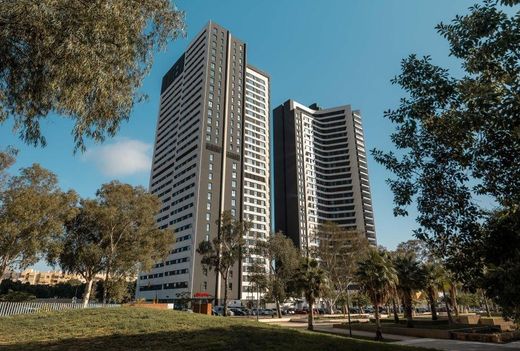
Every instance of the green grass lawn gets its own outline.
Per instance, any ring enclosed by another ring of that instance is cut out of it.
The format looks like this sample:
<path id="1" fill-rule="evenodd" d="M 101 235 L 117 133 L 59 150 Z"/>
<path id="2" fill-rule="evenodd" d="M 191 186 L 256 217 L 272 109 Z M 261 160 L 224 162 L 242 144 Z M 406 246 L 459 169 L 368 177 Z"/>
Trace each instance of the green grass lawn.
<path id="1" fill-rule="evenodd" d="M 400 350 L 425 350 L 383 343 L 357 340 L 343 337 L 297 330 L 268 325 L 249 320 L 199 315 L 184 312 L 151 310 L 142 308 L 117 308 L 113 309 L 96 309 L 55 312 L 33 315 L 23 315 L 0 318 L 0 349 L 5 350 L 173 350 L 282 350 L 286 351 L 299 350 L 347 350 L 351 351 Z"/>

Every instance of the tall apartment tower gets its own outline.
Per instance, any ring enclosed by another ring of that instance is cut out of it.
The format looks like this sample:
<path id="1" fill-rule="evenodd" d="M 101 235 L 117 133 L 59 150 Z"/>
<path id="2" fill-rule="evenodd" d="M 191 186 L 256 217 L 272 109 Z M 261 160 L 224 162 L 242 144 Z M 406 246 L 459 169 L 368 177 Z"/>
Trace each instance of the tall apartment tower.
<path id="1" fill-rule="evenodd" d="M 358 230 L 365 235 L 371 244 L 376 245 L 376 238 L 363 131 L 360 112 L 351 110 L 349 105 L 326 109 L 321 109 L 315 104 L 307 107 L 292 100 L 288 100 L 274 110 L 274 172 L 275 230 L 283 232 L 291 238 L 297 246 L 306 251 L 317 245 L 315 232 L 319 225 L 327 221 L 334 222 L 347 229 Z"/>
<path id="2" fill-rule="evenodd" d="M 136 297 L 150 300 L 173 301 L 182 293 L 206 292 L 218 299 L 223 298 L 223 279 L 213 272 L 204 272 L 200 263 L 201 258 L 196 249 L 201 241 L 214 239 L 219 233 L 217 222 L 223 211 L 230 211 L 235 218 L 252 220 L 253 227 L 246 238 L 247 245 L 254 245 L 255 241 L 267 238 L 270 232 L 269 91 L 270 78 L 267 74 L 247 64 L 247 48 L 245 43 L 232 36 L 229 31 L 211 21 L 197 36 L 163 78 L 150 183 L 150 191 L 161 199 L 162 207 L 156 221 L 160 228 L 172 228 L 176 241 L 166 261 L 157 263 L 150 272 L 142 272 L 139 276 Z M 264 258 L 252 257 L 245 252 L 241 261 L 234 267 L 229 282 L 229 299 L 253 299 L 248 276 L 252 260 Z"/>

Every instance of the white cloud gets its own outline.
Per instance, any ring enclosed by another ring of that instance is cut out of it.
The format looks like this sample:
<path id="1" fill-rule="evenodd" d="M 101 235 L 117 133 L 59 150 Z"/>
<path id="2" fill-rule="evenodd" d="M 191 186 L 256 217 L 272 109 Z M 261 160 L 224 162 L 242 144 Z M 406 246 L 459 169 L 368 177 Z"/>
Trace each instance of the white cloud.
<path id="1" fill-rule="evenodd" d="M 92 148 L 86 152 L 85 159 L 95 163 L 97 167 L 104 175 L 113 177 L 122 176 L 126 176 L 144 172 L 149 172 L 151 165 L 151 158 L 149 154 L 152 148 L 152 145 L 136 140 L 126 139 L 114 143 Z"/>

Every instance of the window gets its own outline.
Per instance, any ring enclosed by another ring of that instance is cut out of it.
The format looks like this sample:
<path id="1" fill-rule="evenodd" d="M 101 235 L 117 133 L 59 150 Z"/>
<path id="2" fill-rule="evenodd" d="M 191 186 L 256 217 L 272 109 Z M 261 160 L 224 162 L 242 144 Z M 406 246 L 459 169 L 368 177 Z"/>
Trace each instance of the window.
<path id="1" fill-rule="evenodd" d="M 236 197 L 236 190 L 232 190 L 231 195 L 233 198 Z"/>
<path id="2" fill-rule="evenodd" d="M 237 172 L 232 172 L 232 179 L 236 179 L 237 177 Z"/>
<path id="3" fill-rule="evenodd" d="M 213 179 L 213 174 L 211 173 L 208 174 L 208 179 L 211 180 Z"/>
<path id="4" fill-rule="evenodd" d="M 207 197 L 208 200 L 211 200 L 212 196 L 211 192 L 208 192 Z"/>
<path id="5" fill-rule="evenodd" d="M 233 162 L 232 169 L 235 170 L 237 169 L 237 163 L 235 162 Z"/>
<path id="6" fill-rule="evenodd" d="M 235 180 L 232 180 L 231 184 L 232 186 L 232 188 L 236 188 L 236 186 L 237 184 Z"/>
<path id="7" fill-rule="evenodd" d="M 206 231 L 209 232 L 210 230 L 210 225 L 208 222 L 206 225 Z"/>
<path id="8" fill-rule="evenodd" d="M 208 190 L 212 190 L 212 183 L 208 183 Z"/>
<path id="9" fill-rule="evenodd" d="M 206 213 L 206 220 L 209 221 L 210 221 L 210 213 Z"/>
<path id="10" fill-rule="evenodd" d="M 211 210 L 211 203 L 208 202 L 207 205 L 207 209 L 208 211 Z"/>
<path id="11" fill-rule="evenodd" d="M 214 160 L 214 156 L 215 155 L 211 154 L 209 156 L 209 161 L 213 161 Z"/>
<path id="12" fill-rule="evenodd" d="M 209 163 L 209 170 L 212 171 L 213 169 L 213 163 Z"/>
<path id="13" fill-rule="evenodd" d="M 236 206 L 236 201 L 237 200 L 233 199 L 231 201 L 231 206 L 234 207 Z"/>

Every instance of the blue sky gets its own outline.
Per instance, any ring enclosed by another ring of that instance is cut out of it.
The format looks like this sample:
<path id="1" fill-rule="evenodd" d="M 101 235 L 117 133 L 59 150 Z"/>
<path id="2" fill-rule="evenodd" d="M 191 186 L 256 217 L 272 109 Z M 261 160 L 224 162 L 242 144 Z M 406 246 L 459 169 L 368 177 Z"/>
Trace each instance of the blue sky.
<path id="1" fill-rule="evenodd" d="M 12 124 L 8 122 L 0 126 L 0 148 L 13 144 L 20 152 L 16 167 L 23 167 L 38 162 L 58 175 L 63 189 L 74 188 L 84 197 L 92 197 L 100 184 L 115 179 L 134 184 L 147 185 L 157 112 L 161 77 L 176 60 L 191 40 L 210 19 L 222 25 L 248 44 L 248 62 L 269 73 L 272 79 L 271 104 L 274 108 L 290 97 L 307 105 L 316 102 L 323 107 L 351 104 L 354 109 L 360 109 L 363 117 L 367 148 L 392 149 L 389 136 L 394 127 L 382 117 L 385 110 L 396 107 L 404 93 L 390 83 L 390 79 L 399 73 L 401 59 L 412 53 L 431 55 L 435 63 L 458 70 L 459 64 L 448 56 L 448 43 L 437 34 L 434 28 L 440 21 L 449 21 L 457 14 L 464 14 L 474 1 L 458 0 L 371 0 L 321 0 L 266 0 L 260 1 L 228 0 L 224 1 L 180 0 L 175 4 L 187 14 L 187 38 L 170 43 L 165 51 L 156 53 L 153 67 L 141 90 L 149 96 L 149 100 L 136 106 L 128 123 L 124 124 L 117 136 L 101 145 L 90 144 L 88 153 L 74 155 L 70 122 L 61 117 L 51 116 L 43 123 L 49 146 L 43 149 L 23 145 L 11 131 Z M 392 249 L 400 242 L 410 239 L 415 226 L 413 212 L 406 218 L 394 218 L 392 212 L 392 195 L 384 180 L 391 175 L 370 157 L 369 168 L 376 223 L 378 243 Z"/>

